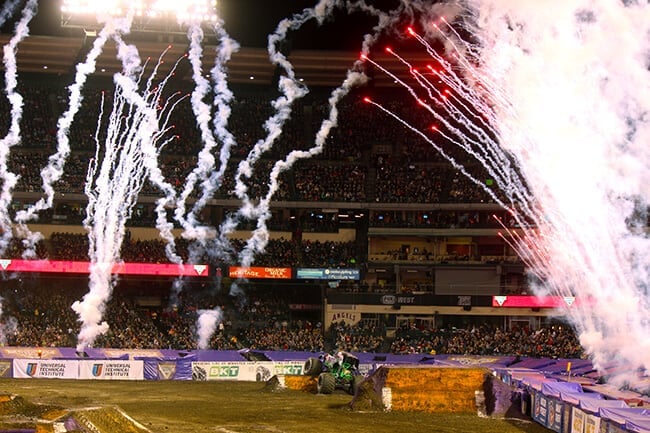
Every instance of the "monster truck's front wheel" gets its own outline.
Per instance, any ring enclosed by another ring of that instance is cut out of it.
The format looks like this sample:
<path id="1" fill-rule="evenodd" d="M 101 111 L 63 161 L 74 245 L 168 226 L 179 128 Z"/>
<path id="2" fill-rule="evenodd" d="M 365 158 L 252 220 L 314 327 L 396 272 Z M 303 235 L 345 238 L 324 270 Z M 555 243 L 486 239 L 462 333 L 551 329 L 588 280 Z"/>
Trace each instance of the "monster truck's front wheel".
<path id="1" fill-rule="evenodd" d="M 319 394 L 331 394 L 335 390 L 336 384 L 336 380 L 334 374 L 323 372 L 318 377 L 317 390 Z"/>
<path id="2" fill-rule="evenodd" d="M 311 357 L 307 360 L 304 365 L 303 370 L 304 375 L 312 376 L 316 376 L 322 372 L 322 363 L 320 359 Z"/>

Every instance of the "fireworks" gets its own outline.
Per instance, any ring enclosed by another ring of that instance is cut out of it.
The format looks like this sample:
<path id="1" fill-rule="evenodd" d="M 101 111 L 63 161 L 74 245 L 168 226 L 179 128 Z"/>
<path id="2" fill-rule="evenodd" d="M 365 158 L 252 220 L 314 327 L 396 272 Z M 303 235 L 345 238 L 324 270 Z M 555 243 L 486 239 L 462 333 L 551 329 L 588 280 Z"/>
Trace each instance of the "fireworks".
<path id="1" fill-rule="evenodd" d="M 174 99 L 161 98 L 154 86 L 141 86 L 142 66 L 136 47 L 123 42 L 136 14 L 107 14 L 97 21 L 103 24 L 84 62 L 79 64 L 69 95 L 69 105 L 57 124 L 57 151 L 42 172 L 44 198 L 16 215 L 13 222 L 7 212 L 16 178 L 5 164 L 12 146 L 20 141 L 21 100 L 15 89 L 15 47 L 25 35 L 37 2 L 28 2 L 10 49 L 5 50 L 6 91 L 12 106 L 10 131 L 0 147 L 0 172 L 3 190 L 0 196 L 1 252 L 11 236 L 11 226 L 32 248 L 39 236 L 25 226 L 52 205 L 55 182 L 60 178 L 70 150 L 68 134 L 80 106 L 83 87 L 106 43 L 116 43 L 123 70 L 115 79 L 118 112 L 130 120 L 124 123 L 116 117 L 108 124 L 108 138 L 90 168 L 86 227 L 91 241 L 90 256 L 96 273 L 88 296 L 75 306 L 84 330 L 106 331 L 101 315 L 112 284 L 104 263 L 118 261 L 121 236 L 141 183 L 126 180 L 129 174 L 147 178 L 162 194 L 156 203 L 157 227 L 167 243 L 169 260 L 180 264 L 171 227 L 176 223 L 197 249 L 190 252 L 190 261 L 206 251 L 215 257 L 230 252 L 228 236 L 242 219 L 254 221 L 255 227 L 237 261 L 247 267 L 267 245 L 270 201 L 279 188 L 279 176 L 299 161 L 321 153 L 330 132 L 338 123 L 338 103 L 356 86 L 365 84 L 364 64 L 370 64 L 403 87 L 415 110 L 430 117 L 429 127 L 414 126 L 368 96 L 366 102 L 436 149 L 447 161 L 509 212 L 518 229 L 504 228 L 502 235 L 519 253 L 537 279 L 536 292 L 589 298 L 593 301 L 567 310 L 584 346 L 599 369 L 615 361 L 629 371 L 650 370 L 649 243 L 645 232 L 650 180 L 648 39 L 650 32 L 650 5 L 641 1 L 563 2 L 547 9 L 534 1 L 468 0 L 460 10 L 457 3 L 402 2 L 394 11 L 384 12 L 362 1 L 321 0 L 314 6 L 281 21 L 268 39 L 269 62 L 279 71 L 278 96 L 272 103 L 274 111 L 264 124 L 266 135 L 256 142 L 234 173 L 234 191 L 242 206 L 217 228 L 201 224 L 198 215 L 221 185 L 231 150 L 238 144 L 227 126 L 233 94 L 228 88 L 227 62 L 239 46 L 226 32 L 218 16 L 205 21 L 181 14 L 176 19 L 187 31 L 193 90 L 189 96 L 203 146 L 194 168 L 179 192 L 166 181 L 156 159 L 166 128 L 166 108 L 173 111 Z M 291 116 L 293 104 L 308 92 L 280 47 L 289 34 L 314 19 L 320 24 L 337 10 L 374 16 L 378 23 L 361 43 L 361 55 L 329 97 L 329 109 L 309 149 L 290 151 L 273 163 L 268 177 L 268 192 L 261 197 L 251 197 L 246 181 L 252 177 L 261 158 L 274 146 Z M 372 48 L 380 36 L 398 28 L 428 56 L 429 64 L 417 65 L 393 46 L 384 51 L 408 72 L 408 77 L 373 60 Z M 218 40 L 215 63 L 205 75 L 201 62 L 205 30 L 213 32 Z M 498 188 L 490 188 L 468 168 L 467 160 L 480 163 Z M 219 319 L 208 309 L 202 330 L 203 342 Z M 91 331 L 79 337 L 82 345 L 93 345 Z M 461 160 L 446 145 L 462 150 L 467 158 Z M 0 12 L 0 21 L 10 15 L 12 3 Z M 93 312 L 87 318 L 82 312 L 87 304 Z M 191 196 L 199 197 L 188 207 Z"/>
<path id="2" fill-rule="evenodd" d="M 649 6 L 640 2 L 615 5 L 601 1 L 588 7 L 567 3 L 560 11 L 541 12 L 526 1 L 511 7 L 498 1 L 471 2 L 468 15 L 456 22 L 475 42 L 470 44 L 443 18 L 424 26 L 426 33 L 443 42 L 447 49 L 446 54 L 436 50 L 412 28 L 407 29 L 440 68 L 426 67 L 431 73 L 424 75 L 392 49 L 385 50 L 399 59 L 412 75 L 409 83 L 370 59 L 364 59 L 390 76 L 410 94 L 418 109 L 428 111 L 435 126 L 427 133 L 416 128 L 375 101 L 366 100 L 427 141 L 477 185 L 483 186 L 496 202 L 508 209 L 520 229 L 511 231 L 504 226 L 504 237 L 518 252 L 536 278 L 535 293 L 590 298 L 589 304 L 564 311 L 579 332 L 581 342 L 599 370 L 616 363 L 629 373 L 610 378 L 615 384 L 634 383 L 637 370 L 650 371 L 650 306 L 648 299 L 650 246 L 645 227 L 650 196 L 647 186 L 650 162 L 647 144 L 650 130 L 647 114 L 650 109 L 648 60 Z M 500 188 L 498 195 L 469 173 L 438 145 L 439 136 L 463 150 L 469 160 L 480 162 Z M 530 25 L 526 17 L 535 14 L 535 25 Z M 604 34 L 619 36 L 605 43 Z M 626 56 L 612 49 L 618 45 Z"/>

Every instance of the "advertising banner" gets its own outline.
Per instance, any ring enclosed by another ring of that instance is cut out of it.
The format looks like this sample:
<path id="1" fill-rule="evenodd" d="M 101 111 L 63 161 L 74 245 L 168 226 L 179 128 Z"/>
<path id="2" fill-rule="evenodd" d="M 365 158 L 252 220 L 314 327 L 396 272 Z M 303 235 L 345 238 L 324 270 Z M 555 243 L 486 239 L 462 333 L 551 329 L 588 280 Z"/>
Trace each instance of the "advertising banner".
<path id="1" fill-rule="evenodd" d="M 269 380 L 274 375 L 303 375 L 304 360 L 294 360 L 296 361 L 256 362 L 220 362 L 216 361 L 210 362 L 192 362 L 192 380 L 225 380 L 254 381 L 261 382 Z"/>
<path id="2" fill-rule="evenodd" d="M 0 360 L 0 378 L 6 378 L 11 377 L 12 369 L 12 361 L 10 360 Z"/>
<path id="3" fill-rule="evenodd" d="M 570 296 L 523 296 L 519 295 L 511 296 L 500 295 L 502 296 L 492 296 L 492 307 L 535 308 L 563 308 L 570 307 L 575 304 L 578 305 L 585 305 L 585 299 L 580 300 Z"/>
<path id="4" fill-rule="evenodd" d="M 166 362 L 164 361 L 159 361 L 157 364 L 158 379 L 167 380 L 176 379 L 176 375 L 178 370 L 177 366 L 177 362 L 173 361 Z"/>
<path id="5" fill-rule="evenodd" d="M 559 400 L 552 398 L 547 398 L 547 411 L 548 411 L 546 427 L 549 429 L 559 433 L 562 432 L 563 420 L 563 403 Z"/>
<path id="6" fill-rule="evenodd" d="M 297 268 L 296 275 L 296 279 L 311 279 L 334 280 L 360 280 L 360 269 L 349 269 L 327 268 Z"/>
<path id="7" fill-rule="evenodd" d="M 330 324 L 343 322 L 348 325 L 354 325 L 358 323 L 361 319 L 361 313 L 357 311 L 329 311 L 326 316 L 326 323 Z"/>
<path id="8" fill-rule="evenodd" d="M 283 361 L 273 362 L 273 375 L 303 375 L 304 361 L 300 360 L 295 361 Z"/>
<path id="9" fill-rule="evenodd" d="M 584 433 L 585 426 L 586 420 L 586 413 L 579 409 L 573 406 L 572 415 L 572 424 L 571 433 Z"/>
<path id="10" fill-rule="evenodd" d="M 125 262 L 126 263 L 102 264 L 96 264 L 93 266 L 111 266 L 110 272 L 113 274 L 144 275 L 177 276 L 208 277 L 208 266 L 203 264 L 164 264 Z M 33 260 L 10 259 L 0 259 L 0 270 L 10 272 L 64 273 L 83 274 L 88 274 L 90 271 L 91 262 L 69 261 Z"/>
<path id="11" fill-rule="evenodd" d="M 192 376 L 193 380 L 200 380 L 204 381 L 215 380 L 237 380 L 256 381 L 255 367 L 253 363 L 243 361 L 239 362 L 234 361 L 232 362 L 192 362 Z"/>
<path id="12" fill-rule="evenodd" d="M 291 279 L 292 277 L 291 268 L 258 267 L 229 267 L 229 277 L 239 279 Z"/>
<path id="13" fill-rule="evenodd" d="M 78 378 L 78 361 L 74 360 L 52 360 L 30 359 L 15 359 L 13 362 L 13 377 L 18 378 L 47 378 L 74 379 Z"/>
<path id="14" fill-rule="evenodd" d="M 76 348 L 54 347 L 28 347 L 4 346 L 0 348 L 0 358 L 13 359 L 17 358 L 28 359 L 75 359 L 77 356 Z"/>
<path id="15" fill-rule="evenodd" d="M 600 418 L 596 416 L 590 414 L 586 416 L 585 425 L 585 433 L 600 433 Z"/>
<path id="16" fill-rule="evenodd" d="M 533 397 L 533 405 L 532 416 L 535 421 L 544 426 L 548 425 L 547 424 L 548 400 L 542 393 L 538 392 L 534 392 Z"/>
<path id="17" fill-rule="evenodd" d="M 126 360 L 83 360 L 79 362 L 79 379 L 86 379 L 113 380 L 144 380 L 144 374 L 143 361 L 138 360 L 134 361 Z"/>
<path id="18" fill-rule="evenodd" d="M 565 403 L 562 405 L 564 406 L 563 415 L 563 428 L 562 433 L 571 433 L 572 425 L 572 408 L 574 407 L 569 404 Z"/>
<path id="19" fill-rule="evenodd" d="M 613 422 L 607 421 L 601 419 L 601 425 L 600 432 L 603 433 L 626 433 L 627 431 Z"/>

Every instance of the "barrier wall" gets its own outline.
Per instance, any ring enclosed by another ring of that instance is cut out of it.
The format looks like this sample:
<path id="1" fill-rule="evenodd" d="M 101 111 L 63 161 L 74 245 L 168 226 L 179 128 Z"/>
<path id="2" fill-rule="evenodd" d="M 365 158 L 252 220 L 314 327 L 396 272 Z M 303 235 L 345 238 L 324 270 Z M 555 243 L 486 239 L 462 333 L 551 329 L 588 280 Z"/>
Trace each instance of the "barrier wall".
<path id="1" fill-rule="evenodd" d="M 256 362 L 246 361 L 194 361 L 190 359 L 163 360 L 150 358 L 138 360 L 62 360 L 22 359 L 18 358 L 8 361 L 12 367 L 7 369 L 8 374 L 4 377 L 97 380 L 212 380 L 265 381 L 276 375 L 290 375 L 299 376 L 303 374 L 304 361 L 300 360 L 275 362 L 269 361 Z"/>
<path id="2" fill-rule="evenodd" d="M 571 378 L 566 376 L 562 377 L 549 377 L 541 372 L 533 373 L 528 370 L 513 370 L 508 372 L 502 371 L 498 372 L 515 387 L 520 389 L 531 395 L 531 416 L 535 421 L 549 429 L 559 433 L 650 433 L 650 401 L 638 394 L 628 400 L 645 406 L 631 408 L 624 399 L 607 398 L 603 395 L 596 392 L 585 392 L 581 384 L 573 382 L 563 381 Z M 586 387 L 591 388 L 592 384 Z"/>

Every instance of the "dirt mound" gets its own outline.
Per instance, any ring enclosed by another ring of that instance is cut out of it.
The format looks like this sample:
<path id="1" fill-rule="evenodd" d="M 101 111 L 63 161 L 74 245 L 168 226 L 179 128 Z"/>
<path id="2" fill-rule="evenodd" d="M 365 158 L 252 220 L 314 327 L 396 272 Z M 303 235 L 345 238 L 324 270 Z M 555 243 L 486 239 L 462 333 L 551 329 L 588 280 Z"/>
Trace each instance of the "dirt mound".
<path id="1" fill-rule="evenodd" d="M 360 384 L 356 394 L 350 404 L 351 409 L 357 411 L 384 411 L 386 408 L 379 393 L 375 391 L 372 380 L 367 379 L 360 383 Z"/>
<path id="2" fill-rule="evenodd" d="M 149 433 L 148 429 L 136 422 L 117 407 L 106 407 L 75 410 L 70 410 L 60 407 L 36 404 L 30 402 L 19 396 L 9 395 L 1 395 L 0 400 L 0 431 L 17 430 L 28 432 L 48 433 L 61 432 L 92 433 Z"/>

